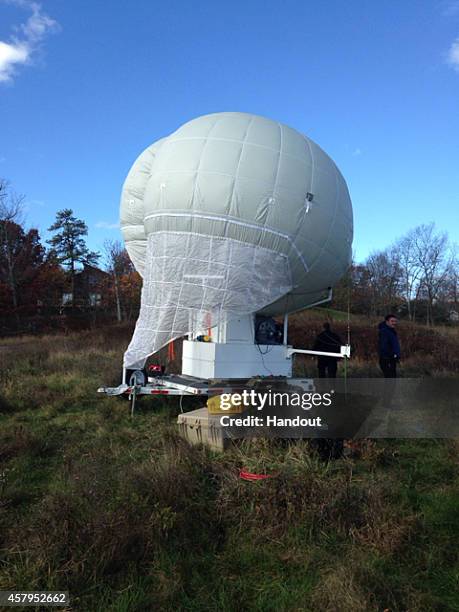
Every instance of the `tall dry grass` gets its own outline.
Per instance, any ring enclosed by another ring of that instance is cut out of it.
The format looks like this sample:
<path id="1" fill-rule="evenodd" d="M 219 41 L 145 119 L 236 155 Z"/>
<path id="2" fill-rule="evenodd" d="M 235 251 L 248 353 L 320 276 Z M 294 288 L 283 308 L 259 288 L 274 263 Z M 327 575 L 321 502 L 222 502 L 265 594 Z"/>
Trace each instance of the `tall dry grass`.
<path id="1" fill-rule="evenodd" d="M 200 447 L 191 447 L 177 435 L 175 421 L 179 408 L 176 401 L 141 400 L 134 420 L 122 400 L 96 396 L 98 385 L 119 382 L 121 358 L 131 330 L 114 328 L 91 333 L 46 337 L 1 351 L 0 460 L 0 589 L 69 589 L 74 610 L 91 611 L 200 610 L 322 610 L 350 612 L 357 610 L 408 610 L 412 612 L 455 610 L 459 595 L 457 583 L 459 520 L 458 446 L 448 441 L 380 441 L 363 443 L 353 455 L 333 462 L 323 462 L 308 442 L 252 440 L 219 455 Z M 245 482 L 238 477 L 240 468 L 273 476 L 261 482 Z M 366 367 L 364 359 L 358 356 L 356 370 Z"/>

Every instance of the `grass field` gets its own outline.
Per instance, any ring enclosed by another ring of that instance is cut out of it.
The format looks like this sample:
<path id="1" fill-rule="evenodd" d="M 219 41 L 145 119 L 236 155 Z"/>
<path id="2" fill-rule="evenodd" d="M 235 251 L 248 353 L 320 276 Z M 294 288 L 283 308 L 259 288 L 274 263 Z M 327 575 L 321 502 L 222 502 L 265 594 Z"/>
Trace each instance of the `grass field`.
<path id="1" fill-rule="evenodd" d="M 178 405 L 172 397 L 165 403 L 143 399 L 134 420 L 129 418 L 127 402 L 98 396 L 94 391 L 102 384 L 118 384 L 121 356 L 131 330 L 115 328 L 39 339 L 25 338 L 0 344 L 0 589 L 70 590 L 73 609 L 87 612 L 167 610 L 214 611 L 407 611 L 414 612 L 459 610 L 459 447 L 454 440 L 366 441 L 355 447 L 352 455 L 329 463 L 321 461 L 307 442 L 288 444 L 253 440 L 220 455 L 188 444 L 178 437 L 175 425 Z M 237 477 L 240 467 L 276 475 L 272 479 L 248 483 Z M 442 349 L 428 362 L 435 373 L 458 375 L 444 365 Z M 353 370 L 376 373 L 376 367 L 360 354 Z M 413 355 L 406 369 L 415 372 L 420 360 Z M 298 367 L 313 372 L 313 361 L 302 361 Z M 309 323 L 319 324 L 323 314 L 310 315 Z M 295 325 L 301 330 L 307 323 L 301 318 Z"/>

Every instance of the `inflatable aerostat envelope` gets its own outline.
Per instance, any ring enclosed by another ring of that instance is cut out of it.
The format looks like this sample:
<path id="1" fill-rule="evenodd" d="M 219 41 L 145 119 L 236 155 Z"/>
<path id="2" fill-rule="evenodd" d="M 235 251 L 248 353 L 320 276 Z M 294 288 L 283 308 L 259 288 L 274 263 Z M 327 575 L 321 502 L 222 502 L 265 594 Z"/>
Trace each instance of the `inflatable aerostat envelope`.
<path id="1" fill-rule="evenodd" d="M 127 250 L 143 281 L 140 314 L 132 340 L 125 354 L 124 363 L 127 368 L 142 367 L 147 357 L 175 338 L 191 332 L 205 331 L 226 317 L 258 312 L 270 315 L 282 314 L 304 308 L 327 298 L 330 289 L 350 265 L 353 228 L 351 201 L 345 181 L 333 161 L 311 140 L 286 125 L 256 115 L 229 112 L 202 116 L 185 124 L 172 134 L 151 145 L 136 160 L 124 184 L 121 201 L 121 226 Z"/>

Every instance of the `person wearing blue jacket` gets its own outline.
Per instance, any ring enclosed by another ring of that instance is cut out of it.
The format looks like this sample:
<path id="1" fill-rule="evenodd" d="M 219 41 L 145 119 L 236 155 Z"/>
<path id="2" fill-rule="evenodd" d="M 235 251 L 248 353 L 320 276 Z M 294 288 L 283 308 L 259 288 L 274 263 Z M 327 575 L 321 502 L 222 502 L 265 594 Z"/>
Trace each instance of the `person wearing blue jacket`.
<path id="1" fill-rule="evenodd" d="M 385 378 L 396 378 L 397 374 L 397 364 L 401 357 L 400 345 L 395 328 L 397 324 L 397 317 L 392 314 L 388 314 L 383 322 L 380 323 L 378 327 L 379 332 L 378 339 L 379 364 Z"/>

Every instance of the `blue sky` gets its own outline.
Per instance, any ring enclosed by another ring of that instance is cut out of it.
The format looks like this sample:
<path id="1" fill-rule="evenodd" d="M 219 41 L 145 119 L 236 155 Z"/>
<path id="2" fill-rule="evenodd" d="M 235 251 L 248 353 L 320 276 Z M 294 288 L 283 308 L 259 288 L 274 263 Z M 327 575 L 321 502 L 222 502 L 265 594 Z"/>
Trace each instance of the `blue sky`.
<path id="1" fill-rule="evenodd" d="M 348 183 L 354 207 L 356 256 L 359 261 L 375 249 L 383 248 L 413 226 L 433 221 L 459 243 L 459 1 L 389 0 L 382 2 L 358 1 L 244 0 L 220 1 L 64 1 L 0 0 L 0 177 L 8 178 L 28 198 L 28 224 L 39 228 L 44 238 L 57 210 L 68 206 L 88 223 L 90 248 L 100 249 L 105 238 L 120 238 L 117 226 L 120 188 L 133 160 L 146 146 L 195 116 L 218 111 L 243 111 L 259 114 L 287 123 L 315 140 L 337 163 Z"/>

